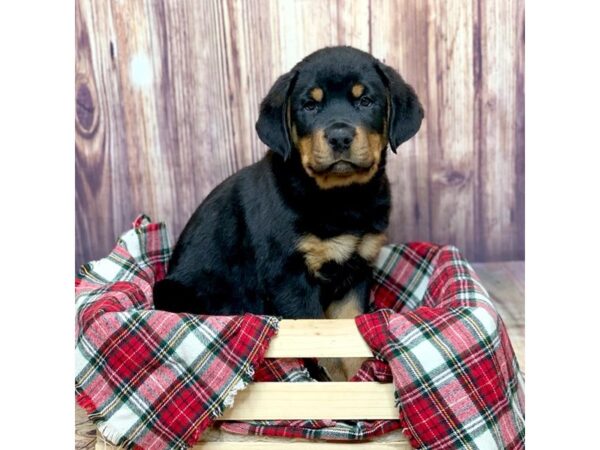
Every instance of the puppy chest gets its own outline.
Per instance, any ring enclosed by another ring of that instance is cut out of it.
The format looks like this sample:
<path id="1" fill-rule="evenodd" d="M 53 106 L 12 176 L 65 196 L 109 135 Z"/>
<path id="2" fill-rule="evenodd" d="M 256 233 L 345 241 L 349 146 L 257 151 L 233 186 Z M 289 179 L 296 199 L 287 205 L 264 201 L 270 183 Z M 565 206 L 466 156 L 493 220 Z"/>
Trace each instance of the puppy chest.
<path id="1" fill-rule="evenodd" d="M 368 233 L 361 236 L 350 234 L 343 234 L 329 238 L 323 239 L 311 234 L 305 235 L 298 241 L 297 250 L 303 254 L 304 260 L 309 273 L 320 279 L 327 279 L 326 272 L 330 272 L 332 268 L 339 267 L 345 267 L 352 266 L 352 262 L 358 258 L 370 264 L 375 260 L 386 240 L 385 235 L 381 234 Z"/>

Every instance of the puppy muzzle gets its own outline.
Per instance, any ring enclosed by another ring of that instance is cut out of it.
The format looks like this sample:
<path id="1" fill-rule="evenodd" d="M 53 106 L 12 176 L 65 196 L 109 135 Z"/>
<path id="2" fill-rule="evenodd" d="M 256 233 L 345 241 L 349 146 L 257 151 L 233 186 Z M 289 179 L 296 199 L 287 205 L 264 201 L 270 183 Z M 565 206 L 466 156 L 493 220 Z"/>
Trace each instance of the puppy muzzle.
<path id="1" fill-rule="evenodd" d="M 324 137 L 334 153 L 335 154 L 344 154 L 349 152 L 353 140 L 356 134 L 356 128 L 348 124 L 342 123 L 336 123 L 324 129 Z"/>

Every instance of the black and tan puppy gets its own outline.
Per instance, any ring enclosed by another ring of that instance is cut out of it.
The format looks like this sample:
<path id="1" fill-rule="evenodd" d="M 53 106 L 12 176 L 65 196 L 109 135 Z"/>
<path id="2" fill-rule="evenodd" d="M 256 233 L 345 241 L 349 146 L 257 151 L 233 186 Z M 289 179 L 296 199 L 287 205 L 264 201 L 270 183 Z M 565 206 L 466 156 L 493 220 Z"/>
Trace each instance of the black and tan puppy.
<path id="1" fill-rule="evenodd" d="M 279 315 L 285 318 L 350 318 L 362 313 L 367 305 L 372 263 L 384 242 L 390 207 L 390 194 L 385 169 L 387 144 L 394 150 L 418 131 L 423 117 L 423 110 L 415 93 L 396 71 L 366 53 L 350 47 L 323 48 L 310 55 L 277 80 L 262 103 L 256 129 L 260 138 L 270 149 L 262 160 L 237 172 L 214 189 L 194 213 L 175 246 L 166 279 L 156 284 L 154 294 L 155 308 L 169 311 L 219 315 L 250 313 Z"/>

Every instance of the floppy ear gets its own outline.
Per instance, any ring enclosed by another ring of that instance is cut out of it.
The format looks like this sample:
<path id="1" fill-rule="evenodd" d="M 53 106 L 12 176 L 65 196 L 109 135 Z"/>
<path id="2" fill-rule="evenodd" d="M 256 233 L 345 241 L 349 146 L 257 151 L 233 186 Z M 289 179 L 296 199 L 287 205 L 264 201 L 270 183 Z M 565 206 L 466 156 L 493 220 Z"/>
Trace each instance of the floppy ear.
<path id="1" fill-rule="evenodd" d="M 392 68 L 378 61 L 375 66 L 388 91 L 388 112 L 388 135 L 391 148 L 394 153 L 399 145 L 414 136 L 419 129 L 424 115 L 424 111 L 416 94 L 413 88 L 405 82 L 398 73 Z"/>
<path id="2" fill-rule="evenodd" d="M 279 77 L 261 103 L 259 117 L 256 124 L 256 130 L 261 141 L 274 151 L 282 156 L 285 161 L 291 154 L 292 146 L 290 136 L 288 110 L 288 100 L 296 80 L 297 72 L 293 71 Z"/>

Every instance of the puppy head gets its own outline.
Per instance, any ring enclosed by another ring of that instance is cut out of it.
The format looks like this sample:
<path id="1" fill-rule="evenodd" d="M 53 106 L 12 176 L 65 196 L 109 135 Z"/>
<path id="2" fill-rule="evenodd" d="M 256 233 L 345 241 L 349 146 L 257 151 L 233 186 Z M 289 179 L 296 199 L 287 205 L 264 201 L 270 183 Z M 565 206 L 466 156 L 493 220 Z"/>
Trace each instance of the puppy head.
<path id="1" fill-rule="evenodd" d="M 423 116 L 423 110 L 413 89 L 405 83 L 396 71 L 364 52 L 350 47 L 328 47 L 320 50 L 306 57 L 289 72 L 277 80 L 262 103 L 256 127 L 260 139 L 275 152 L 287 159 L 295 151 L 305 172 L 323 189 L 366 183 L 377 173 L 382 159 L 381 155 L 389 143 L 394 152 L 399 145 L 413 136 L 419 129 Z"/>

